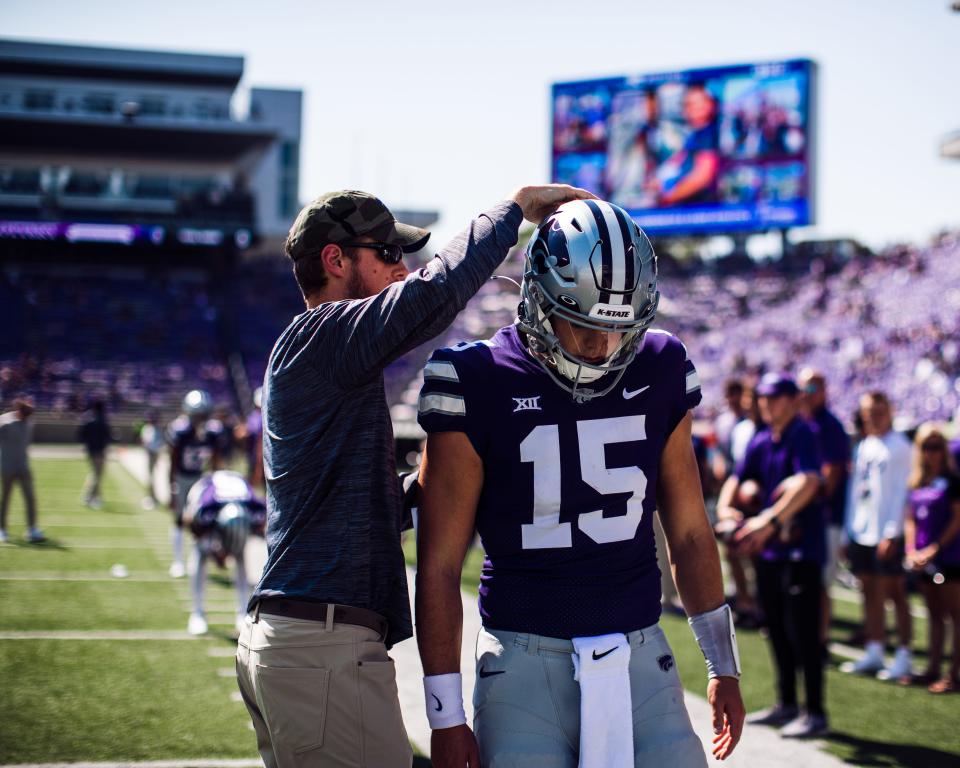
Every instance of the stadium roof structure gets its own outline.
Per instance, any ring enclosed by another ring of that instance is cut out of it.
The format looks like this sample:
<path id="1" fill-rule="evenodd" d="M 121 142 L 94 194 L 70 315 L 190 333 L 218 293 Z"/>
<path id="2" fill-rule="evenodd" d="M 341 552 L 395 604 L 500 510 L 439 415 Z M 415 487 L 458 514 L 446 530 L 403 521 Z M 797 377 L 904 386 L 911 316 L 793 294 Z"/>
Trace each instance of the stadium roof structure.
<path id="1" fill-rule="evenodd" d="M 940 147 L 941 156 L 947 158 L 960 160 L 960 131 L 956 131 L 942 140 Z"/>
<path id="2" fill-rule="evenodd" d="M 108 121 L 98 116 L 49 114 L 4 115 L 2 147 L 11 150 L 42 149 L 49 151 L 94 153 L 103 158 L 134 155 L 144 158 L 169 159 L 232 160 L 253 149 L 265 147 L 276 138 L 274 132 L 263 126 L 237 121 L 175 123 L 142 117 L 124 118 Z"/>
<path id="3" fill-rule="evenodd" d="M 195 85 L 235 88 L 242 77 L 244 62 L 242 56 L 233 56 L 136 50 L 55 44 L 8 40 L 0 40 L 0 75 L 62 77 L 98 79 L 144 83 Z"/>

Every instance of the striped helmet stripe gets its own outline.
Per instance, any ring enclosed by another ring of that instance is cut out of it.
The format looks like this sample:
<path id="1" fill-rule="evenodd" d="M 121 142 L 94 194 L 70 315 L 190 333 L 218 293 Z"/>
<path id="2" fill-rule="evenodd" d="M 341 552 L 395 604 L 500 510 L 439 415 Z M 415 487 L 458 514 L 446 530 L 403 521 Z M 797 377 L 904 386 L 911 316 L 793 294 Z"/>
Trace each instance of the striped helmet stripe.
<path id="1" fill-rule="evenodd" d="M 629 295 L 624 292 L 627 291 L 625 257 L 625 249 L 630 243 L 629 234 L 625 242 L 622 223 L 617 210 L 608 204 L 599 204 L 609 233 L 612 269 L 611 294 L 611 304 L 630 304 Z"/>
<path id="2" fill-rule="evenodd" d="M 613 272 L 611 247 L 609 230 L 604 216 L 598 204 L 592 200 L 584 200 L 585 203 L 593 215 L 597 226 L 601 244 L 601 273 L 599 303 L 610 303 L 610 295 L 609 290 L 612 286 Z"/>
<path id="3" fill-rule="evenodd" d="M 632 234 L 634 223 L 621 211 L 617 209 L 616 214 L 620 229 L 624 252 L 624 276 L 623 289 L 630 292 L 629 296 L 624 294 L 622 303 L 627 304 L 632 303 L 632 294 L 636 287 L 635 285 L 636 279 L 634 273 L 635 260 L 639 254 L 635 252 Z"/>

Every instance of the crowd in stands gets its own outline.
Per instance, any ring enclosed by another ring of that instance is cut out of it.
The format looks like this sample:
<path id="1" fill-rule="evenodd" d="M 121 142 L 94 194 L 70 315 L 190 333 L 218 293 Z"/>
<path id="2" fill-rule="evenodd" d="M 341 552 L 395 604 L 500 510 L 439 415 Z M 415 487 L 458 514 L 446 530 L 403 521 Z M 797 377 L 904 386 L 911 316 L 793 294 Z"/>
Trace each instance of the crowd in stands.
<path id="1" fill-rule="evenodd" d="M 759 377 L 765 370 L 795 370 L 798 365 L 809 365 L 823 371 L 836 390 L 836 411 L 847 425 L 851 425 L 860 394 L 871 389 L 884 389 L 897 406 L 898 424 L 914 426 L 926 420 L 948 420 L 960 401 L 960 232 L 941 235 L 930 247 L 895 246 L 871 258 L 853 258 L 834 274 L 813 268 L 808 279 L 787 282 L 776 278 L 762 278 L 767 285 L 762 291 L 751 277 L 727 278 L 727 291 L 709 279 L 693 278 L 687 292 L 666 282 L 662 289 L 669 306 L 678 308 L 664 323 L 684 340 L 704 382 L 705 414 L 716 411 L 722 401 L 722 382 L 731 375 Z M 744 294 L 743 303 L 730 302 L 730 293 Z"/>
<path id="2" fill-rule="evenodd" d="M 709 264 L 698 272 L 671 270 L 661 278 L 661 308 L 658 324 L 681 336 L 699 370 L 705 398 L 697 417 L 706 421 L 722 409 L 722 383 L 731 375 L 755 379 L 768 370 L 790 370 L 803 363 L 821 370 L 836 389 L 836 410 L 849 429 L 860 392 L 883 387 L 897 405 L 899 423 L 914 426 L 926 420 L 948 418 L 960 403 L 960 233 L 944 234 L 928 247 L 895 246 L 873 256 L 856 255 L 844 261 L 815 260 L 803 276 L 768 265 L 732 274 Z M 261 383 L 271 344 L 303 305 L 285 258 L 238 264 L 232 278 L 228 308 L 223 307 L 201 272 L 161 272 L 137 268 L 100 270 L 74 267 L 56 271 L 8 264 L 0 272 L 0 319 L 6 331 L 0 342 L 0 399 L 7 400 L 24 390 L 34 395 L 41 412 L 68 413 L 81 411 L 92 394 L 104 397 L 111 411 L 171 406 L 186 388 L 202 386 L 220 403 L 237 403 L 228 366 L 229 352 L 238 350 L 251 389 Z M 519 291 L 504 278 L 486 284 L 435 346 L 484 337 L 515 317 Z M 413 423 L 420 368 L 432 349 L 423 348 L 394 363 L 386 372 L 387 395 L 397 421 Z M 514 252 L 500 272 L 517 277 L 522 258 Z M 228 317 L 233 330 L 224 335 L 221 318 Z"/>
<path id="3" fill-rule="evenodd" d="M 0 399 L 5 401 L 23 391 L 34 396 L 39 412 L 47 414 L 75 414 L 83 411 L 92 396 L 102 398 L 110 411 L 133 411 L 140 414 L 148 407 L 166 408 L 178 402 L 184 390 L 201 384 L 221 402 L 233 399 L 218 328 L 218 310 L 209 293 L 206 279 L 201 272 L 153 273 L 140 269 L 113 269 L 106 275 L 94 268 L 61 267 L 57 270 L 6 266 L 0 274 L 0 295 L 5 331 L 0 346 Z"/>

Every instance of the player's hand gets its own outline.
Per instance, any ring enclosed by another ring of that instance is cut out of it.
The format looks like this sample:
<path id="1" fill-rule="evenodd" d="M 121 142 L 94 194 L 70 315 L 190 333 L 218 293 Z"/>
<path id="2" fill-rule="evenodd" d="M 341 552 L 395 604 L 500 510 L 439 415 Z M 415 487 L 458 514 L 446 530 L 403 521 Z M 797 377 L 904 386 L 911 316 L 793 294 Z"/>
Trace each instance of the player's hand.
<path id="1" fill-rule="evenodd" d="M 733 541 L 737 554 L 745 556 L 754 556 L 761 552 L 769 539 L 774 535 L 775 527 L 769 523 L 769 518 L 766 514 L 762 513 L 757 516 L 747 520 L 739 530 L 733 535 Z"/>
<path id="2" fill-rule="evenodd" d="M 473 731 L 465 724 L 453 727 L 433 730 L 431 737 L 431 757 L 432 765 L 436 768 L 480 768 L 479 749 Z"/>
<path id="3" fill-rule="evenodd" d="M 558 207 L 565 202 L 580 199 L 597 199 L 594 194 L 586 190 L 563 184 L 550 184 L 550 185 L 522 187 L 514 192 L 509 199 L 519 203 L 525 219 L 537 225 Z"/>
<path id="4" fill-rule="evenodd" d="M 732 677 L 719 677 L 709 680 L 707 695 L 708 701 L 711 705 L 714 735 L 712 752 L 715 759 L 724 760 L 732 753 L 741 737 L 746 714 L 737 679 Z"/>

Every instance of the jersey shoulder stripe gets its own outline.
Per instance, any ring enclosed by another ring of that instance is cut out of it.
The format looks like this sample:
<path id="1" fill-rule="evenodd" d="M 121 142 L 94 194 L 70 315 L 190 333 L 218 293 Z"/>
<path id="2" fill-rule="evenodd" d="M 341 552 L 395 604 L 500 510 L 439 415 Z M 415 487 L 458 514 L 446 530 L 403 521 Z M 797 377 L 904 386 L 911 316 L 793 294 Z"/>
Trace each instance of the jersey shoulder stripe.
<path id="1" fill-rule="evenodd" d="M 455 395 L 438 392 L 430 393 L 422 393 L 419 402 L 418 412 L 420 416 L 435 413 L 450 416 L 466 416 L 466 404 L 462 395 Z"/>
<path id="2" fill-rule="evenodd" d="M 436 359 L 431 359 L 426 364 L 424 370 L 424 379 L 432 379 L 441 381 L 460 382 L 456 367 L 451 361 Z"/>

